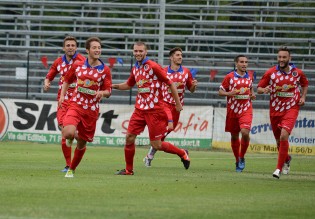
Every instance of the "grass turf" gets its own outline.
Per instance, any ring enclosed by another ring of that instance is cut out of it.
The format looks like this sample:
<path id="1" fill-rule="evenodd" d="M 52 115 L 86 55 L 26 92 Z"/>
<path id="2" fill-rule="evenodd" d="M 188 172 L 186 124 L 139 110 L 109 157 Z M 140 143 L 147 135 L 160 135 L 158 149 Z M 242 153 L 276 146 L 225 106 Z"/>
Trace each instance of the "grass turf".
<path id="1" fill-rule="evenodd" d="M 16 219 L 29 218 L 138 218 L 199 218 L 313 218 L 315 214 L 315 157 L 293 155 L 290 175 L 282 175 L 279 180 L 273 178 L 272 173 L 276 167 L 277 154 L 246 154 L 246 167 L 243 173 L 236 173 L 232 152 L 196 151 L 190 151 L 191 165 L 190 170 L 185 170 L 179 158 L 174 155 L 158 152 L 150 168 L 144 167 L 142 160 L 148 148 L 140 148 L 136 149 L 134 176 L 118 176 L 113 174 L 119 169 L 124 169 L 124 161 L 123 148 L 105 147 L 89 147 L 73 178 L 66 178 L 60 170 L 65 166 L 60 145 L 54 145 L 19 142 L 0 142 L 0 218 Z"/>

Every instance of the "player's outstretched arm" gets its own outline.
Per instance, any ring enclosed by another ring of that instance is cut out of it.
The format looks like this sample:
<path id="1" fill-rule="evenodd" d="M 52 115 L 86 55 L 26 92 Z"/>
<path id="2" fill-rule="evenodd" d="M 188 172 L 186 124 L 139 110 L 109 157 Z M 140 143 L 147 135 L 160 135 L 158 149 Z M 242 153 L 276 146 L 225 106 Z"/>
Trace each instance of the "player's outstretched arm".
<path id="1" fill-rule="evenodd" d="M 123 82 L 125 83 L 116 84 L 112 84 L 112 88 L 114 89 L 121 90 L 128 90 L 132 88 L 132 87 L 127 84 L 127 82 Z"/>

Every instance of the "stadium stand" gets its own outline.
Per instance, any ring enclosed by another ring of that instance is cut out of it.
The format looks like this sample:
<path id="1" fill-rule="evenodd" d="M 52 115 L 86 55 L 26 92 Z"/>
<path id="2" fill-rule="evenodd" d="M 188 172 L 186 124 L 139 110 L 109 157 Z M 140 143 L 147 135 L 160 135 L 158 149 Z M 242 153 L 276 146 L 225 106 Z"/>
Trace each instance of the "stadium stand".
<path id="1" fill-rule="evenodd" d="M 184 66 L 197 71 L 198 89 L 196 93 L 186 95 L 186 105 L 209 105 L 220 106 L 225 104 L 225 99 L 218 96 L 218 89 L 221 81 L 225 74 L 233 69 L 233 59 L 236 55 L 243 54 L 248 56 L 250 61 L 249 70 L 256 72 L 256 84 L 266 69 L 276 64 L 276 51 L 281 46 L 287 46 L 292 50 L 293 62 L 305 72 L 310 80 L 310 85 L 305 109 L 314 109 L 315 105 L 315 61 L 315 39 L 313 35 L 315 28 L 315 4 L 310 1 L 277 0 L 273 1 L 254 0 L 250 1 L 216 1 L 204 0 L 196 1 L 182 0 L 170 2 L 163 0 L 148 0 L 141 4 L 136 1 L 119 0 L 113 1 L 36 1 L 24 0 L 18 1 L 0 0 L 0 60 L 0 98 L 17 98 L 55 100 L 57 89 L 57 79 L 53 84 L 52 88 L 47 94 L 42 91 L 43 80 L 48 70 L 44 65 L 46 58 L 48 66 L 52 64 L 53 60 L 62 54 L 62 40 L 67 35 L 76 36 L 79 42 L 79 51 L 84 54 L 84 44 L 86 37 L 97 36 L 101 38 L 103 43 L 103 59 L 108 65 L 112 65 L 113 83 L 123 82 L 128 76 L 130 68 L 133 63 L 131 47 L 135 41 L 142 40 L 147 42 L 150 46 L 149 56 L 163 65 L 168 65 L 168 50 L 175 46 L 180 46 L 184 52 Z M 114 91 L 112 97 L 105 101 L 111 103 L 124 103 L 133 102 L 136 90 L 126 92 Z M 268 103 L 268 96 L 261 95 L 254 103 L 254 107 L 266 107 Z M 22 75 L 17 75 L 17 68 L 23 68 Z"/>

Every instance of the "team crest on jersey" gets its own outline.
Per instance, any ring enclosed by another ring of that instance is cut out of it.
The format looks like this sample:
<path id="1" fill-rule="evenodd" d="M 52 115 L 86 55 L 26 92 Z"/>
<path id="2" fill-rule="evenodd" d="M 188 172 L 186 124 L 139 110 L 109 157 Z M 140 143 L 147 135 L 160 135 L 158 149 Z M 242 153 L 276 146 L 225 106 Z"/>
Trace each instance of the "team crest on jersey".
<path id="1" fill-rule="evenodd" d="M 298 74 L 295 70 L 293 73 L 292 71 L 292 76 L 295 77 L 299 76 L 298 75 Z"/>
<path id="2" fill-rule="evenodd" d="M 149 68 L 149 65 L 146 64 L 144 67 L 144 69 L 146 72 Z"/>

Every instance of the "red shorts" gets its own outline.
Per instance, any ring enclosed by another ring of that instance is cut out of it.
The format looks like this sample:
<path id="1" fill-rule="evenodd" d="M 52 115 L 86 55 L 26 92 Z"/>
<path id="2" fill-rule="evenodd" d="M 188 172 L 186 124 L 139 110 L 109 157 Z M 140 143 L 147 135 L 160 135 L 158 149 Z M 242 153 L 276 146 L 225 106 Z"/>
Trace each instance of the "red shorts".
<path id="1" fill-rule="evenodd" d="M 173 120 L 173 124 L 174 130 L 177 125 L 179 120 L 180 114 L 181 113 L 177 111 L 175 105 L 173 104 L 169 104 L 171 103 L 164 102 L 165 107 L 164 108 L 165 111 L 167 115 L 168 119 L 169 120 Z"/>
<path id="2" fill-rule="evenodd" d="M 135 109 L 130 119 L 128 127 L 128 133 L 138 135 L 144 131 L 146 125 L 148 126 L 149 136 L 150 140 L 155 141 L 155 140 L 159 140 L 163 138 L 167 132 L 167 119 L 168 121 L 167 116 L 164 110 L 143 110 Z"/>
<path id="3" fill-rule="evenodd" d="M 63 120 L 63 126 L 72 125 L 76 126 L 79 138 L 80 138 L 88 142 L 92 142 L 94 137 L 96 127 L 96 123 L 98 118 L 98 112 L 83 109 L 78 107 L 74 107 L 70 106 Z"/>
<path id="4" fill-rule="evenodd" d="M 251 129 L 252 121 L 253 117 L 252 110 L 248 110 L 240 115 L 240 117 L 234 118 L 236 117 L 232 117 L 232 118 L 227 115 L 226 119 L 225 132 L 235 133 L 239 133 L 241 130 L 242 129 L 246 129 L 250 130 Z"/>
<path id="5" fill-rule="evenodd" d="M 60 107 L 57 107 L 57 117 L 58 125 L 61 126 L 63 125 L 63 120 L 66 114 L 69 107 L 69 103 L 71 102 L 65 100 L 62 104 L 62 105 L 61 109 Z"/>
<path id="6" fill-rule="evenodd" d="M 299 111 L 299 107 L 295 107 L 290 109 L 282 116 L 270 116 L 270 119 L 273 132 L 275 139 L 279 139 L 281 134 L 281 130 L 282 128 L 286 130 L 290 135 L 295 125 L 298 115 Z"/>

